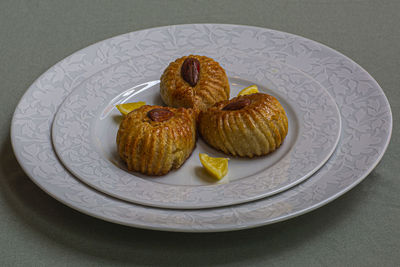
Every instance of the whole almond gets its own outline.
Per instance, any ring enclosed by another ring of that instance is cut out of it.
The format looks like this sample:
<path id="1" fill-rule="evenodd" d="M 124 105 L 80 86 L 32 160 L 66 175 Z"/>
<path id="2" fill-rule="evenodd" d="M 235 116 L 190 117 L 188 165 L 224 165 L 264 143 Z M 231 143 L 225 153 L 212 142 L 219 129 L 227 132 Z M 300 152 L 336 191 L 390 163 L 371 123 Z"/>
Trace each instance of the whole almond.
<path id="1" fill-rule="evenodd" d="M 169 120 L 174 114 L 173 112 L 166 109 L 161 108 L 157 108 L 150 110 L 147 114 L 147 116 L 153 121 L 157 122 L 161 122 Z"/>
<path id="2" fill-rule="evenodd" d="M 186 58 L 181 67 L 181 75 L 184 80 L 190 84 L 190 86 L 194 87 L 197 83 L 199 79 L 200 67 L 200 62 L 196 58 L 192 58 L 188 57 L 190 58 Z"/>
<path id="3" fill-rule="evenodd" d="M 241 109 L 250 104 L 250 99 L 244 98 L 245 99 L 240 99 L 236 101 L 230 103 L 225 106 L 222 110 L 237 110 Z"/>

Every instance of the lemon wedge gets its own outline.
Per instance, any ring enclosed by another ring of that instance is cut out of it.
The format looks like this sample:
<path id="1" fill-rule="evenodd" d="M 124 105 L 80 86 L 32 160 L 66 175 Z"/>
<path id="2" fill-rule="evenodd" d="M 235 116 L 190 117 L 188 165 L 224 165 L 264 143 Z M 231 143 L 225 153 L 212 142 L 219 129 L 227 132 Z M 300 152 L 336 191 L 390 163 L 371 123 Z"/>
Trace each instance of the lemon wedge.
<path id="1" fill-rule="evenodd" d="M 127 103 L 116 105 L 117 109 L 121 112 L 121 114 L 125 116 L 126 115 L 132 111 L 146 104 L 146 103 L 141 101 L 139 102 Z"/>
<path id="2" fill-rule="evenodd" d="M 248 95 L 250 94 L 259 93 L 259 91 L 257 85 L 252 85 L 250 86 L 245 88 L 239 92 L 238 96 Z"/>
<path id="3" fill-rule="evenodd" d="M 219 180 L 222 178 L 227 174 L 228 170 L 228 158 L 217 158 L 211 157 L 208 155 L 204 153 L 199 153 L 199 157 L 202 165 L 211 175 Z"/>

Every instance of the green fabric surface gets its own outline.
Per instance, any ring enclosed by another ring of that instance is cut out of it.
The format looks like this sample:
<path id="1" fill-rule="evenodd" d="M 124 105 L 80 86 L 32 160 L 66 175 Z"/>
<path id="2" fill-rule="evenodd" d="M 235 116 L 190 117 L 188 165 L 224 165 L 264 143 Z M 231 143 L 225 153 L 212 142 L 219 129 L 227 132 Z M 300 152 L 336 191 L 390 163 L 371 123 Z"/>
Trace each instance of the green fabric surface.
<path id="1" fill-rule="evenodd" d="M 1 140 L 0 183 L 0 266 L 134 266 L 138 265 L 199 266 L 398 266 L 400 262 L 400 181 L 399 177 L 400 147 L 399 141 L 400 85 L 400 2 L 396 0 L 386 1 L 359 0 L 255 1 L 92 1 L 4 1 L 0 1 L 0 136 Z M 185 23 L 227 23 L 259 26 L 297 34 L 328 45 L 356 61 L 378 81 L 388 98 L 392 108 L 394 123 L 391 143 L 381 162 L 362 183 L 335 201 L 310 213 L 284 222 L 258 228 L 234 232 L 202 234 L 172 233 L 136 229 L 105 222 L 80 213 L 56 201 L 36 186 L 24 173 L 14 157 L 10 142 L 9 132 L 12 115 L 20 98 L 32 82 L 55 63 L 74 52 L 93 43 L 119 34 L 151 27 Z"/>

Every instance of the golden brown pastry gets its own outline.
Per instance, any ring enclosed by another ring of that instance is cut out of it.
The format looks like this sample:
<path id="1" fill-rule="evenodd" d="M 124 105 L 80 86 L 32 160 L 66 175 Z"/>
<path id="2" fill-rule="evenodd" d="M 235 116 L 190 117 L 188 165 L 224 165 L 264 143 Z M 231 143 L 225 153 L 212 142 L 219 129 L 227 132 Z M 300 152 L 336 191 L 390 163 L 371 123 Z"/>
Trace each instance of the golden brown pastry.
<path id="1" fill-rule="evenodd" d="M 198 121 L 199 132 L 207 143 L 227 154 L 244 157 L 253 157 L 267 154 L 278 148 L 282 143 L 288 132 L 288 120 L 285 112 L 283 108 L 276 98 L 267 94 L 258 93 L 249 95 L 239 96 L 227 101 L 223 101 L 216 104 L 212 107 L 200 113 Z"/>
<path id="2" fill-rule="evenodd" d="M 161 77 L 160 86 L 160 91 L 162 99 L 168 106 L 179 107 L 194 108 L 198 112 L 207 108 L 220 101 L 229 100 L 230 89 L 228 79 L 224 70 L 219 63 L 208 57 L 195 55 L 191 55 L 182 57 L 171 63 L 165 70 Z"/>
<path id="3" fill-rule="evenodd" d="M 117 141 L 118 151 L 121 158 L 126 163 L 129 170 L 136 171 L 149 175 L 162 175 L 168 173 L 170 170 L 179 168 L 189 156 L 194 148 L 196 139 L 196 125 L 194 111 L 191 109 L 178 108 L 180 109 L 166 107 L 145 105 L 133 111 L 126 115 L 120 125 L 117 136 Z"/>

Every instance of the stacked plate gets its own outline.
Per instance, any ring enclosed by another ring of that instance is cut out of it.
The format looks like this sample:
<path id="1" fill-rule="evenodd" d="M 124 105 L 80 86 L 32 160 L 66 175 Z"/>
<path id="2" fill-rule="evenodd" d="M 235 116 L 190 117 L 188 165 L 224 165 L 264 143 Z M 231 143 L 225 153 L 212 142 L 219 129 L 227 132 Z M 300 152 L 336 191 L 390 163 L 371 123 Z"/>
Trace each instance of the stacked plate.
<path id="1" fill-rule="evenodd" d="M 212 24 L 198 24 L 161 27 L 129 33 L 100 42 L 74 53 L 51 68 L 35 81 L 22 98 L 15 112 L 12 123 L 12 142 L 17 159 L 30 178 L 45 191 L 63 203 L 86 214 L 116 223 L 143 228 L 173 231 L 201 232 L 235 230 L 254 227 L 288 219 L 319 207 L 340 196 L 359 183 L 379 162 L 389 142 L 392 128 L 392 118 L 389 104 L 381 88 L 369 74 L 350 59 L 323 45 L 295 35 L 256 27 Z M 225 69 L 230 80 L 232 98 L 246 86 L 256 83 L 261 91 L 275 96 L 285 108 L 289 119 L 289 132 L 282 146 L 272 154 L 254 159 L 231 158 L 228 175 L 218 182 L 210 178 L 204 171 L 198 158 L 198 153 L 206 153 L 212 156 L 225 156 L 199 140 L 192 155 L 181 168 L 161 177 L 149 177 L 128 171 L 118 156 L 115 140 L 121 117 L 115 106 L 120 103 L 142 101 L 148 104 L 163 104 L 159 95 L 159 78 L 168 64 L 177 58 L 189 54 L 203 55 L 216 59 Z"/>

